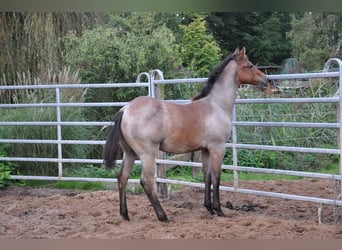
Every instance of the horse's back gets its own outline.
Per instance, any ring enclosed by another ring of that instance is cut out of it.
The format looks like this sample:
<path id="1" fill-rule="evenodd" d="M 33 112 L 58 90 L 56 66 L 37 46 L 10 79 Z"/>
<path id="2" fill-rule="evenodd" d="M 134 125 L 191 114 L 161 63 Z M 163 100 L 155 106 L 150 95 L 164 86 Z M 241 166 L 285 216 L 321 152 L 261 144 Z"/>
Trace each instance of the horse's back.
<path id="1" fill-rule="evenodd" d="M 145 118 L 149 118 L 148 116 L 159 114 L 157 113 L 161 111 L 163 105 L 161 100 L 147 96 L 139 96 L 131 101 L 128 105 L 124 107 L 124 109 L 125 113 L 129 113 L 129 115 L 137 118 L 140 117 Z"/>

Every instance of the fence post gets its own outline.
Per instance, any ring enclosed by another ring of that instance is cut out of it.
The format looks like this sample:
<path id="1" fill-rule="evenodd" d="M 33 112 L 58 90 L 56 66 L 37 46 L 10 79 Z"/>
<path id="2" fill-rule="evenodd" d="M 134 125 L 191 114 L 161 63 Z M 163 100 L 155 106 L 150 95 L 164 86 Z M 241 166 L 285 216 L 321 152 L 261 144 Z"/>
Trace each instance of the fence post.
<path id="1" fill-rule="evenodd" d="M 149 84 L 148 89 L 148 96 L 154 97 L 155 96 L 154 91 L 154 89 L 151 83 L 150 76 L 150 74 L 146 72 L 141 72 L 143 73 L 139 73 L 136 79 L 136 83 L 140 83 L 142 82 L 142 78 L 145 77 L 146 77 Z"/>
<path id="2" fill-rule="evenodd" d="M 338 64 L 339 70 L 339 87 L 338 91 L 339 99 L 337 111 L 337 120 L 339 124 L 338 135 L 338 148 L 340 152 L 339 155 L 339 175 L 342 175 L 342 127 L 342 85 L 341 87 L 342 81 L 342 63 L 341 59 L 337 58 L 330 58 L 325 64 L 323 69 L 323 73 L 327 73 L 332 62 L 336 62 Z M 341 200 L 342 198 L 342 180 L 339 180 L 340 187 L 339 190 L 339 194 L 335 194 L 335 199 L 337 199 Z"/>
<path id="3" fill-rule="evenodd" d="M 342 85 L 341 87 L 342 81 L 342 62 L 340 59 L 336 59 L 336 60 L 339 65 L 339 73 L 340 71 L 339 80 L 339 103 L 338 112 L 339 110 L 338 117 L 338 121 L 340 125 L 339 132 L 339 146 L 340 152 L 339 161 L 339 165 L 340 169 L 339 170 L 339 174 L 342 175 L 342 147 L 341 143 L 342 137 L 342 127 L 341 129 L 342 123 Z M 342 199 L 342 180 L 340 180 L 339 200 L 340 199 Z"/>
<path id="4" fill-rule="evenodd" d="M 164 80 L 163 73 L 163 72 L 157 69 L 150 71 L 150 77 L 151 85 L 150 83 L 151 89 L 152 97 L 163 100 L 164 98 L 164 85 L 155 85 L 152 80 Z M 166 173 L 167 167 L 165 164 L 160 164 L 156 163 L 155 166 L 155 177 L 165 178 L 166 177 Z M 156 188 L 159 193 L 164 196 L 167 196 L 167 185 L 164 183 L 157 183 L 156 181 L 155 186 Z M 157 159 L 166 159 L 166 153 L 161 151 L 158 151 Z"/>
<path id="5" fill-rule="evenodd" d="M 62 138 L 61 119 L 61 108 L 60 103 L 61 105 L 60 96 L 60 89 L 58 86 L 56 89 L 56 112 L 57 130 L 57 139 L 58 145 L 57 143 L 58 151 L 58 176 L 60 179 L 63 175 L 62 156 Z"/>
<path id="6" fill-rule="evenodd" d="M 165 97 L 164 90 L 164 85 L 154 85 L 153 80 L 164 80 L 163 73 L 161 70 L 157 69 L 151 71 L 151 75 L 150 77 L 152 84 L 152 93 L 154 93 L 154 97 L 161 100 L 164 100 L 164 95 Z"/>
<path id="7" fill-rule="evenodd" d="M 232 139 L 233 145 L 232 150 L 233 164 L 234 170 L 233 168 L 234 184 L 234 189 L 236 190 L 238 187 L 238 153 L 237 149 L 235 145 L 237 144 L 237 133 L 236 126 L 234 125 L 232 125 Z M 232 116 L 232 121 L 235 122 L 236 120 L 236 109 L 234 104 Z"/>
<path id="8" fill-rule="evenodd" d="M 189 159 L 193 162 L 200 162 L 201 160 L 200 151 L 196 151 L 192 153 L 191 154 L 191 159 Z M 193 178 L 197 177 L 197 176 L 202 170 L 202 168 L 194 167 L 192 167 L 192 176 Z"/>

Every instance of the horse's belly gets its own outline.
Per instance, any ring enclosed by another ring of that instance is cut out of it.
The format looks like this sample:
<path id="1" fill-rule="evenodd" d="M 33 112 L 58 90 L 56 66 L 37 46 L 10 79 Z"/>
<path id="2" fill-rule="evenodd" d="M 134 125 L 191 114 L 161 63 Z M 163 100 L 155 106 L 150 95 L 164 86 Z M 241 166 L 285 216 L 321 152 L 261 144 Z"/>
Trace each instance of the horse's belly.
<path id="1" fill-rule="evenodd" d="M 201 144 L 196 140 L 189 140 L 188 138 L 182 137 L 184 138 L 168 138 L 164 140 L 160 143 L 160 150 L 164 151 L 165 152 L 178 154 L 179 153 L 185 153 L 195 151 L 203 148 Z"/>

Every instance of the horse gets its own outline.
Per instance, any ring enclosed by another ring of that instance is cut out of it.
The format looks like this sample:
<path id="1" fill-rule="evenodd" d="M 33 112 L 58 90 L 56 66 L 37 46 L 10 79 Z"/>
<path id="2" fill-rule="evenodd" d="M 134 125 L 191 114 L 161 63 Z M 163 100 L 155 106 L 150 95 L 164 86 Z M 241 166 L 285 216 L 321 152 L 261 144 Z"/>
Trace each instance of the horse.
<path id="1" fill-rule="evenodd" d="M 214 68 L 201 92 L 188 103 L 184 104 L 173 103 L 146 96 L 137 97 L 120 109 L 113 118 L 111 128 L 108 134 L 103 152 L 104 165 L 110 170 L 115 164 L 120 145 L 123 152 L 123 160 L 117 177 L 118 183 L 120 207 L 120 214 L 124 220 L 129 220 L 126 197 L 126 186 L 129 175 L 135 160 L 139 158 L 142 164 L 140 183 L 152 206 L 158 219 L 162 222 L 169 222 L 168 218 L 159 201 L 154 187 L 155 161 L 159 150 L 169 153 L 187 153 L 200 150 L 203 168 L 205 185 L 204 205 L 211 215 L 225 216 L 221 209 L 219 193 L 221 165 L 225 154 L 225 143 L 230 137 L 232 126 L 231 118 L 237 90 L 240 84 L 250 84 L 256 86 L 267 86 L 267 77 L 251 63 L 247 57 L 245 48 L 237 49 L 227 56 L 218 66 Z M 211 199 L 211 185 L 212 187 L 213 199 Z"/>

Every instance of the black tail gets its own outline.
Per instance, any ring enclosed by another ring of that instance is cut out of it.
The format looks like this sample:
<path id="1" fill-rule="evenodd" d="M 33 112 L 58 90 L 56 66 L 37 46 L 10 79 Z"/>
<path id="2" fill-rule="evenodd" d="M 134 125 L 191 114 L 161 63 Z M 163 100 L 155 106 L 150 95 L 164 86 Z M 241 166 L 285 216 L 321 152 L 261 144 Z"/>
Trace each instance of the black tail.
<path id="1" fill-rule="evenodd" d="M 123 114 L 123 111 L 119 111 L 114 117 L 113 120 L 113 124 L 109 133 L 106 140 L 106 143 L 103 150 L 103 155 L 104 163 L 107 169 L 112 169 L 114 165 L 115 167 L 117 155 L 119 147 L 119 141 L 120 141 L 122 137 L 121 132 L 121 122 Z"/>

